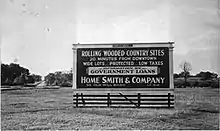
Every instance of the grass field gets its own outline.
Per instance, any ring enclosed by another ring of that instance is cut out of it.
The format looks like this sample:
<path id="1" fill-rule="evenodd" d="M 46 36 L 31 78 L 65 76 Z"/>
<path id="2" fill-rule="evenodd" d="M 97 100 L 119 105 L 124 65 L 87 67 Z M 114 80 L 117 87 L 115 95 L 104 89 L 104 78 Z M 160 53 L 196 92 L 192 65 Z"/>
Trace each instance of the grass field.
<path id="1" fill-rule="evenodd" d="M 140 129 L 150 130 L 157 129 L 200 129 L 207 130 L 205 129 L 218 130 L 219 128 L 219 93 L 218 89 L 204 88 L 189 88 L 175 89 L 175 109 L 159 109 L 115 108 L 73 108 L 72 101 L 72 92 L 71 88 L 62 88 L 58 89 L 39 89 L 19 90 L 1 91 L 1 130 L 53 130 L 57 129 L 61 130 L 63 129 L 67 130 L 70 129 L 74 130 L 81 129 L 91 130 L 102 129 L 129 130 Z"/>

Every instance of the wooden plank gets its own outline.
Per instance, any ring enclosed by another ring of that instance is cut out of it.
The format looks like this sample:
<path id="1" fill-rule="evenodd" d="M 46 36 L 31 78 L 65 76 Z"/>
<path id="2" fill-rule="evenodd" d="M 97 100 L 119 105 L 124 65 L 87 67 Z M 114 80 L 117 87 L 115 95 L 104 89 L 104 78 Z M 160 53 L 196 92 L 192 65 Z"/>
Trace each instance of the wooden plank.
<path id="1" fill-rule="evenodd" d="M 93 102 L 86 102 L 86 104 L 105 104 L 106 107 L 106 102 L 101 102 L 95 101 Z M 84 104 L 82 102 L 78 102 L 78 104 Z"/>
<path id="2" fill-rule="evenodd" d="M 173 43 L 175 42 L 153 42 L 149 43 L 82 43 L 84 44 L 80 43 L 81 44 L 77 43 L 79 44 L 73 44 L 73 49 L 86 48 L 110 48 L 114 46 L 112 45 L 125 44 L 130 44 L 134 45 L 131 47 L 171 47 L 169 48 L 173 47 Z M 122 48 L 124 48 L 123 46 Z"/>
<path id="3" fill-rule="evenodd" d="M 92 98 L 84 98 L 84 101 L 108 101 L 108 99 L 103 99 L 105 98 L 100 99 Z M 145 99 L 141 98 L 140 101 L 168 101 L 168 99 Z M 112 98 L 109 100 L 114 101 L 128 101 L 125 99 L 112 99 Z M 129 99 L 133 101 L 138 101 L 138 99 Z M 172 98 L 170 98 L 170 101 L 174 101 L 174 99 Z M 73 100 L 75 100 L 74 98 Z"/>
<path id="4" fill-rule="evenodd" d="M 106 104 L 105 106 L 98 106 L 92 105 L 90 106 L 78 106 L 78 108 L 107 108 Z M 164 109 L 169 107 L 167 107 L 168 106 L 141 106 L 139 107 L 138 108 L 164 108 Z M 117 106 L 113 105 L 115 106 L 111 106 L 111 108 L 136 108 L 138 107 L 133 106 L 126 105 L 124 106 Z M 172 106 L 169 108 L 174 108 L 174 106 Z"/>
<path id="5" fill-rule="evenodd" d="M 118 93 L 122 96 L 132 104 L 138 107 L 138 105 L 131 100 L 127 98 L 127 95 L 123 95 L 122 93 Z M 113 104 L 113 103 L 112 102 L 112 104 Z"/>
<path id="6" fill-rule="evenodd" d="M 172 91 L 175 89 L 171 89 L 167 87 L 168 88 L 152 88 L 154 87 L 150 88 L 152 87 L 144 88 L 134 88 L 136 87 L 132 88 L 122 87 L 106 88 L 94 87 L 90 87 L 92 88 L 84 88 L 72 89 L 75 91 L 81 91 L 79 92 L 84 91 L 90 91 L 94 92 L 99 91 L 118 91 L 116 92 L 123 91 L 140 91 L 138 92 L 143 91 Z"/>
<path id="7" fill-rule="evenodd" d="M 94 89 L 82 90 L 78 89 L 73 91 L 75 92 L 73 93 L 80 93 L 89 94 L 93 94 L 97 95 L 110 93 L 113 94 L 118 94 L 120 92 L 124 94 L 136 94 L 140 93 L 143 94 L 147 95 L 146 94 L 150 95 L 155 94 L 160 94 L 167 95 L 169 93 L 174 94 L 174 90 L 166 89 L 168 90 L 161 90 L 145 89 L 139 90 L 135 88 L 132 91 L 130 88 L 122 89 L 124 88 L 120 89 L 122 88 L 116 90 L 106 89 L 102 89 L 104 90 L 99 89 L 93 90 Z"/>
<path id="8" fill-rule="evenodd" d="M 143 103 L 143 102 L 140 104 L 145 105 L 168 105 L 168 103 Z M 170 103 L 170 105 L 173 105 L 175 103 Z"/>
<path id="9" fill-rule="evenodd" d="M 101 94 L 103 93 L 97 94 L 92 94 L 84 93 L 84 97 L 105 97 L 105 99 L 108 94 L 107 93 L 105 94 L 106 93 Z"/>
<path id="10" fill-rule="evenodd" d="M 168 103 L 141 103 L 141 105 L 168 105 Z M 111 105 L 118 104 L 129 104 L 134 105 L 134 103 L 126 102 L 111 102 Z M 105 104 L 106 106 L 106 102 L 100 102 L 96 101 L 94 102 L 86 102 L 86 104 Z M 80 104 L 83 104 L 83 102 L 78 102 L 78 106 Z M 175 103 L 170 103 L 170 105 L 173 105 Z M 76 103 L 75 101 L 74 103 Z M 135 104 L 135 106 L 136 106 L 136 105 Z"/>
<path id="11" fill-rule="evenodd" d="M 141 97 L 168 97 L 168 95 L 141 95 Z M 91 95 L 86 94 L 82 96 L 86 97 L 105 97 L 108 95 L 92 95 Z M 129 97 L 137 97 L 137 94 L 133 95 L 128 94 L 124 94 L 124 96 Z M 120 95 L 110 95 L 110 97 L 120 97 Z M 174 97 L 174 95 L 170 95 L 170 97 Z"/>

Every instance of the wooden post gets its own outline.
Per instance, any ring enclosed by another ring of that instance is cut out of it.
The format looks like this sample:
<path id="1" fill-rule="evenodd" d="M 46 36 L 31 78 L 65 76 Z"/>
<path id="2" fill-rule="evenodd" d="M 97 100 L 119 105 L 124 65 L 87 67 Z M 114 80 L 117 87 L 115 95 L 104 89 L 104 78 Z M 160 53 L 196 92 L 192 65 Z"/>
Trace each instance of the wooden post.
<path id="1" fill-rule="evenodd" d="M 74 101 L 75 101 L 74 97 L 75 97 L 73 92 L 73 107 L 74 105 Z"/>
<path id="2" fill-rule="evenodd" d="M 141 96 L 139 92 L 138 94 L 138 107 L 140 107 L 141 103 Z"/>
<path id="3" fill-rule="evenodd" d="M 110 99 L 110 93 L 108 93 L 107 96 L 107 107 L 110 107 L 111 102 Z"/>
<path id="4" fill-rule="evenodd" d="M 76 81 L 77 77 L 77 72 L 76 74 L 77 70 L 77 48 L 76 44 L 74 45 L 73 43 L 73 49 L 72 47 L 73 51 L 73 63 L 72 74 L 73 72 L 72 81 L 72 89 L 77 89 L 77 84 L 76 86 L 77 81 L 76 83 L 77 79 Z"/>
<path id="5" fill-rule="evenodd" d="M 78 93 L 76 93 L 76 107 L 78 107 Z"/>
<path id="6" fill-rule="evenodd" d="M 170 108 L 170 96 L 171 96 L 169 92 L 168 94 L 168 108 Z"/>
<path id="7" fill-rule="evenodd" d="M 81 93 L 81 98 L 83 105 L 85 105 L 85 101 L 83 97 L 83 93 Z"/>

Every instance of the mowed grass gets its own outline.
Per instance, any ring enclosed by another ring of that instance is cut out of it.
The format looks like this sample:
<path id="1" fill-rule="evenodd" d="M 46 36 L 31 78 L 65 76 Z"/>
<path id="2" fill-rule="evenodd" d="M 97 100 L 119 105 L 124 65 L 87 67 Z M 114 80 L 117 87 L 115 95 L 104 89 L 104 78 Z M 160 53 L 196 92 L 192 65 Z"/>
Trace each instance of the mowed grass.
<path id="1" fill-rule="evenodd" d="M 38 89 L 1 91 L 1 126 L 2 130 L 53 130 L 57 129 L 62 130 L 62 129 L 69 130 L 98 130 L 96 129 L 104 130 L 108 129 L 121 130 L 131 130 L 138 129 L 142 130 L 165 129 L 200 129 L 207 130 L 205 129 L 218 130 L 219 128 L 219 89 L 193 88 L 175 89 L 175 109 L 161 109 L 143 108 L 139 109 L 135 108 L 73 108 L 72 99 L 72 92 L 71 88 L 61 88 L 59 89 Z"/>

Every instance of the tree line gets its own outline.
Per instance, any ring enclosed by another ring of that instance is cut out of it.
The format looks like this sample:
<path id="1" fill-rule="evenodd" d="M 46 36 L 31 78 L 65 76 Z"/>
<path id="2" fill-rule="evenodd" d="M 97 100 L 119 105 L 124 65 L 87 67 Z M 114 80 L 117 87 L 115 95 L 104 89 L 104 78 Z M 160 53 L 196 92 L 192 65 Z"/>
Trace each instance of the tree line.
<path id="1" fill-rule="evenodd" d="M 42 80 L 42 77 L 39 75 L 34 74 L 30 74 L 29 69 L 22 67 L 18 64 L 14 63 L 6 64 L 1 63 L 1 85 L 26 85 L 28 83 L 34 83 Z"/>
<path id="2" fill-rule="evenodd" d="M 71 69 L 70 71 L 57 71 L 54 73 L 50 73 L 46 76 L 45 77 L 44 79 L 47 86 L 54 86 L 67 87 L 71 87 L 72 85 L 72 78 L 73 74 Z"/>
<path id="3" fill-rule="evenodd" d="M 192 68 L 189 62 L 184 62 L 182 63 L 181 63 L 180 67 L 183 71 L 178 74 L 179 73 L 174 73 L 174 84 L 176 88 L 191 87 L 208 87 L 219 88 L 219 79 L 217 74 L 212 72 L 206 71 L 202 71 L 198 73 L 195 75 L 191 75 L 190 72 Z M 42 76 L 34 74 L 30 74 L 29 69 L 20 66 L 19 64 L 12 63 L 8 65 L 6 64 L 1 64 L 1 85 L 25 85 L 28 83 L 34 83 L 42 80 Z M 47 86 L 71 87 L 72 85 L 72 78 L 73 74 L 72 69 L 68 71 L 57 71 L 53 73 L 50 73 L 44 77 L 45 82 Z"/>
<path id="4" fill-rule="evenodd" d="M 220 78 L 218 78 L 218 74 L 212 72 L 206 71 L 202 71 L 195 75 L 191 75 L 190 72 L 192 69 L 192 67 L 190 63 L 186 61 L 185 61 L 180 64 L 180 68 L 182 69 L 182 72 L 178 73 L 180 74 L 174 73 L 174 85 L 176 88 L 197 87 L 206 87 L 219 88 L 219 86 Z"/>
<path id="5" fill-rule="evenodd" d="M 196 74 L 197 75 L 192 75 L 188 72 L 186 73 L 187 75 L 187 77 L 200 77 L 202 81 L 203 80 L 208 80 L 217 78 L 219 76 L 217 74 L 212 72 L 206 71 L 202 71 Z M 185 76 L 186 76 L 184 72 L 180 72 L 178 75 L 178 73 L 174 73 L 174 78 L 177 78 L 184 77 L 185 80 Z"/>
<path id="6" fill-rule="evenodd" d="M 176 88 L 193 87 L 210 87 L 217 88 L 219 87 L 218 83 L 219 79 L 217 74 L 207 71 L 205 72 L 201 71 L 201 72 L 195 75 L 191 75 L 188 71 L 187 73 L 181 72 L 178 74 L 179 73 L 174 73 L 174 84 Z M 68 71 L 57 71 L 53 73 L 49 73 L 45 78 L 45 82 L 47 86 L 53 86 L 68 87 L 72 87 L 72 74 L 73 76 L 72 70 Z M 184 78 L 187 78 L 187 81 L 185 82 Z"/>

